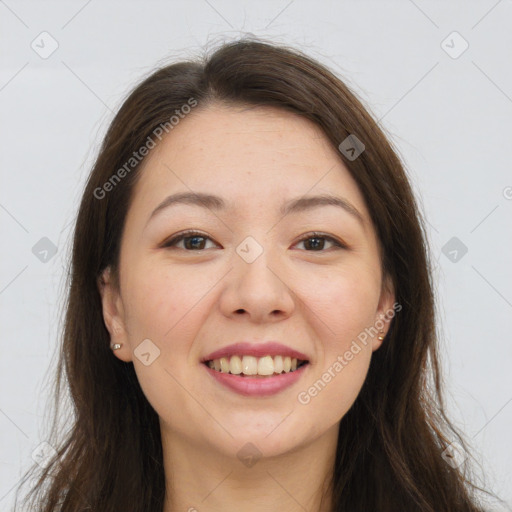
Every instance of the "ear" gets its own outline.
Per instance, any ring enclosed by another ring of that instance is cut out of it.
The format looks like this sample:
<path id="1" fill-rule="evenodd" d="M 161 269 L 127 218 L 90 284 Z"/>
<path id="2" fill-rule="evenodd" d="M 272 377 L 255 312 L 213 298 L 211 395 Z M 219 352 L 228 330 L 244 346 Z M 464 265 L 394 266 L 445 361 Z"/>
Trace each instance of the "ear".
<path id="1" fill-rule="evenodd" d="M 128 362 L 132 361 L 131 349 L 129 343 L 125 323 L 123 306 L 118 285 L 112 275 L 111 268 L 107 267 L 98 279 L 97 285 L 101 296 L 103 316 L 105 325 L 110 334 L 110 343 L 116 343 L 121 344 L 121 349 L 113 350 L 113 354 L 124 362 Z"/>
<path id="2" fill-rule="evenodd" d="M 372 344 L 372 351 L 378 350 L 384 341 L 385 340 L 379 340 L 378 336 L 386 337 L 390 323 L 396 312 L 401 310 L 401 305 L 395 303 L 395 292 L 393 282 L 389 275 L 385 275 L 382 281 L 381 293 L 375 321 L 375 326 L 379 331 L 383 331 L 383 334 L 379 332 L 375 337 Z"/>

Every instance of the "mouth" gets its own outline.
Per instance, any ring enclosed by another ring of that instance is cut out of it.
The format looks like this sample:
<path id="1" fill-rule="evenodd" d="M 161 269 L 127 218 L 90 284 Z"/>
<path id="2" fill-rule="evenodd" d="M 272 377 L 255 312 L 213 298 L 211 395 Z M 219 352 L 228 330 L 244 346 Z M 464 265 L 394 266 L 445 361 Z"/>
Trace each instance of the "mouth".
<path id="1" fill-rule="evenodd" d="M 269 355 L 258 357 L 240 354 L 222 358 L 208 360 L 203 362 L 207 367 L 219 373 L 234 375 L 241 377 L 254 378 L 265 378 L 274 377 L 282 374 L 293 373 L 304 366 L 309 364 L 309 361 L 291 357 L 278 355 L 273 356 Z"/>

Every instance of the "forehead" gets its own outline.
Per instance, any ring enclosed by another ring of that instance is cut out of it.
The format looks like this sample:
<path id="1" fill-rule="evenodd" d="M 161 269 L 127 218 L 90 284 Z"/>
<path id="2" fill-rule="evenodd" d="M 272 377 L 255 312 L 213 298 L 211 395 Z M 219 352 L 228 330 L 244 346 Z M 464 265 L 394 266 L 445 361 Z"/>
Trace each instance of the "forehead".
<path id="1" fill-rule="evenodd" d="M 367 213 L 362 195 L 356 183 L 343 163 L 337 151 L 318 126 L 299 115 L 272 107 L 260 107 L 226 106 L 216 104 L 192 113 L 180 121 L 151 153 L 146 158 L 141 171 L 141 179 L 137 182 L 133 207 L 153 208 L 171 192 L 206 192 L 227 198 L 227 204 L 246 210 L 250 205 L 276 205 L 276 213 L 286 200 L 306 195 L 333 194 L 346 198 L 367 218 Z"/>

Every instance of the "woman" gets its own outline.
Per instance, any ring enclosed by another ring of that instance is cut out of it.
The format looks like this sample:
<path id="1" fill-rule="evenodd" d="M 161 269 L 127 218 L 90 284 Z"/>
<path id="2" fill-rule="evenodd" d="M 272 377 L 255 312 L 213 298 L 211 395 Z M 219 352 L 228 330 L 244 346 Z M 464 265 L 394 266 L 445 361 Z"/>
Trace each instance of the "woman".
<path id="1" fill-rule="evenodd" d="M 257 41 L 243 40 L 224 45 L 203 62 L 182 62 L 162 68 L 147 78 L 129 95 L 110 126 L 84 192 L 76 223 L 58 383 L 67 378 L 76 416 L 65 440 L 53 439 L 57 454 L 46 466 L 32 497 L 39 511 L 142 511 L 277 510 L 426 512 L 481 511 L 469 473 L 469 458 L 463 441 L 445 417 L 440 385 L 431 272 L 423 223 L 403 166 L 384 134 L 353 93 L 325 67 L 297 51 Z"/>

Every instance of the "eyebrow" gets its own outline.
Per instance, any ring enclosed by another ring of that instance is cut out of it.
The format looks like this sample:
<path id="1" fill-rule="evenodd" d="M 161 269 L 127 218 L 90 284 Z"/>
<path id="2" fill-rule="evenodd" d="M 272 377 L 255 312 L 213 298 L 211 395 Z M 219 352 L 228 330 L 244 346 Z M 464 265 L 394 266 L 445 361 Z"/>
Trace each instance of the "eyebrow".
<path id="1" fill-rule="evenodd" d="M 280 214 L 283 216 L 293 213 L 297 213 L 307 211 L 311 209 L 323 206 L 335 206 L 341 208 L 354 217 L 364 226 L 365 222 L 364 218 L 360 212 L 349 202 L 343 198 L 326 194 L 314 196 L 305 196 L 285 202 L 280 208 Z M 159 212 L 169 207 L 181 204 L 193 205 L 216 211 L 227 209 L 227 202 L 219 196 L 203 193 L 184 192 L 171 195 L 167 197 L 154 209 L 149 218 L 148 222 Z"/>

